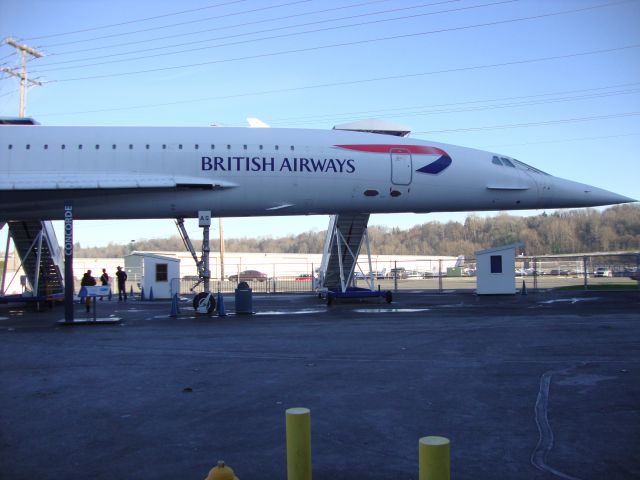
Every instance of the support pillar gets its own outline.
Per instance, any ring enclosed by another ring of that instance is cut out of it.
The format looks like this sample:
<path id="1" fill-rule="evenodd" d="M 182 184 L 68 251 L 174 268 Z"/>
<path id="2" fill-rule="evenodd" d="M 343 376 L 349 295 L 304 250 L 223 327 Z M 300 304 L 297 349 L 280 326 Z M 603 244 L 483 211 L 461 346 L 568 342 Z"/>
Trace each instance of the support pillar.
<path id="1" fill-rule="evenodd" d="M 211 211 L 199 211 L 198 214 L 199 222 L 199 226 L 203 228 L 202 257 L 202 275 L 204 291 L 206 293 L 210 293 L 210 235 L 211 215 Z"/>
<path id="2" fill-rule="evenodd" d="M 10 242 L 11 238 L 10 231 L 9 227 L 7 225 L 7 238 L 4 258 L 3 269 L 0 290 L 0 295 L 3 296 L 5 295 L 5 284 L 7 272 Z"/>
<path id="3" fill-rule="evenodd" d="M 65 258 L 64 277 L 64 293 L 65 315 L 65 321 L 72 323 L 74 320 L 74 310 L 73 305 L 74 289 L 73 266 L 73 207 L 67 204 L 64 208 L 64 254 Z"/>

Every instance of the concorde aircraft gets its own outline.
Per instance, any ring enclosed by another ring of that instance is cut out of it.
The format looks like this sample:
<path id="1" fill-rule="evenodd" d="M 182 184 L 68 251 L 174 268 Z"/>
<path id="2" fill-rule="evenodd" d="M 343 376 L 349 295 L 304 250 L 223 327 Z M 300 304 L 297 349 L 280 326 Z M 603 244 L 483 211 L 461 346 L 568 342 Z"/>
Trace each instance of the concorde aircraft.
<path id="1" fill-rule="evenodd" d="M 583 207 L 630 202 L 634 199 L 591 186 L 555 177 L 509 156 L 464 147 L 405 137 L 408 129 L 373 121 L 338 126 L 331 130 L 194 127 L 68 127 L 36 125 L 30 120 L 0 121 L 0 199 L 0 223 L 63 219 L 68 208 L 73 210 L 73 219 L 176 218 L 185 236 L 181 220 L 209 210 L 216 217 L 332 214 L 318 280 L 324 290 L 346 294 L 351 285 L 361 245 L 366 244 L 366 227 L 370 213 L 467 211 Z M 212 308 L 208 279 L 208 249 L 203 248 L 203 259 L 199 261 L 191 248 L 205 286 L 206 297 L 194 297 L 194 308 L 206 301 L 206 311 Z M 253 120 L 251 124 L 265 128 L 265 123 Z M 370 291 L 375 294 L 371 278 Z"/>
<path id="2" fill-rule="evenodd" d="M 201 209 L 220 217 L 357 213 L 425 212 L 504 210 L 597 206 L 635 201 L 630 198 L 591 186 L 555 177 L 509 156 L 431 141 L 372 133 L 350 129 L 319 130 L 264 128 L 168 127 L 72 127 L 29 125 L 1 125 L 0 130 L 0 221 L 39 219 L 63 219 L 65 204 L 73 203 L 74 219 L 125 219 L 195 217 Z"/>

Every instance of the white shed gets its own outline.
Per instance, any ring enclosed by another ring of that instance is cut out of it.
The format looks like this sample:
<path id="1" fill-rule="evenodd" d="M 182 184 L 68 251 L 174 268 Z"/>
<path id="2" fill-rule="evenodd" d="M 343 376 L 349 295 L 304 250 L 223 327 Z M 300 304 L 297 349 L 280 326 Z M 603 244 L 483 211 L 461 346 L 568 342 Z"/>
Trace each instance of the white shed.
<path id="1" fill-rule="evenodd" d="M 488 294 L 516 294 L 515 277 L 515 263 L 516 249 L 522 246 L 522 243 L 517 243 L 476 252 L 476 256 L 477 294 L 481 295 Z"/>
<path id="2" fill-rule="evenodd" d="M 154 299 L 167 299 L 171 298 L 171 289 L 170 291 L 171 279 L 180 279 L 180 259 L 142 252 L 135 252 L 124 257 L 124 267 L 128 277 L 127 281 L 129 285 L 133 285 L 143 289 L 148 299 L 152 287 Z"/>

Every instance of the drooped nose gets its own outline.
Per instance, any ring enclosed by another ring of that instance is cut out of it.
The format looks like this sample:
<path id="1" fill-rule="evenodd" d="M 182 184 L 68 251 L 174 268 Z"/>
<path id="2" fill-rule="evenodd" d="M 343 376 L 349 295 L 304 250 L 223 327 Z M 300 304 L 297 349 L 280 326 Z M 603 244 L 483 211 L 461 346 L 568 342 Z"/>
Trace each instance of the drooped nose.
<path id="1" fill-rule="evenodd" d="M 552 203 L 549 208 L 571 208 L 609 205 L 636 202 L 635 199 L 606 190 L 592 186 L 560 178 L 555 177 L 549 182 L 547 192 L 541 192 L 543 196 L 543 203 Z"/>

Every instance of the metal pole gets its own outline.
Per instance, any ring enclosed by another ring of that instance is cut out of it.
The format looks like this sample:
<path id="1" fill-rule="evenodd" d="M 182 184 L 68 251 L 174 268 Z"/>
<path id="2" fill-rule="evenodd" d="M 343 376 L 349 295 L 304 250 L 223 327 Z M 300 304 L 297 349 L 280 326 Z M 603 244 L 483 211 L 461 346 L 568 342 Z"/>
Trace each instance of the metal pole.
<path id="1" fill-rule="evenodd" d="M 394 290 L 397 294 L 398 290 L 398 278 L 397 261 L 394 261 Z"/>
<path id="2" fill-rule="evenodd" d="M 38 235 L 38 242 L 36 258 L 36 267 L 34 283 L 34 296 L 39 296 L 40 276 L 41 265 L 42 253 L 42 242 L 44 233 L 42 223 L 41 221 L 41 229 Z"/>
<path id="3" fill-rule="evenodd" d="M 584 285 L 584 289 L 587 290 L 588 288 L 588 275 L 587 268 L 588 258 L 589 257 L 585 256 L 583 258 L 583 269 Z"/>
<path id="4" fill-rule="evenodd" d="M 0 289 L 0 295 L 4 296 L 5 292 L 5 283 L 7 271 L 8 263 L 8 255 L 10 244 L 10 230 L 7 225 L 7 238 L 4 259 L 2 277 Z"/>
<path id="5" fill-rule="evenodd" d="M 202 250 L 203 272 L 203 285 L 205 293 L 210 293 L 210 273 L 209 264 L 210 242 L 209 243 L 210 226 L 203 226 L 203 239 Z"/>
<path id="6" fill-rule="evenodd" d="M 439 271 L 438 274 L 439 288 L 439 292 L 442 292 L 443 290 L 442 271 L 442 259 L 440 259 L 438 260 L 439 268 L 438 266 Z"/>
<path id="7" fill-rule="evenodd" d="M 219 218 L 219 231 L 220 253 L 220 281 L 224 280 L 224 257 L 225 249 L 224 245 L 223 222 L 222 218 Z"/>

